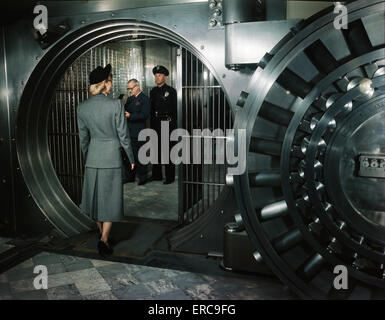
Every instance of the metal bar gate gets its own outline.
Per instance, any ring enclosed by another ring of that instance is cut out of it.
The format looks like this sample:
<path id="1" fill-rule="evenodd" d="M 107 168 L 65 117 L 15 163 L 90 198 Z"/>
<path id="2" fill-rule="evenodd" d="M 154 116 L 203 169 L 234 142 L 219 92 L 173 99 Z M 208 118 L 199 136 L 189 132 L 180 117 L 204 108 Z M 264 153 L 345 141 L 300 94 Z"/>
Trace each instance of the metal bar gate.
<path id="1" fill-rule="evenodd" d="M 179 127 L 186 129 L 190 135 L 190 164 L 182 164 L 179 168 L 179 186 L 180 194 L 179 217 L 181 225 L 190 223 L 198 218 L 215 202 L 225 185 L 226 168 L 226 164 L 219 164 L 214 162 L 217 158 L 216 147 L 219 139 L 225 139 L 226 129 L 232 129 L 232 118 L 231 111 L 220 85 L 208 68 L 197 58 L 185 49 L 181 48 L 181 56 L 179 56 L 181 68 L 180 72 L 181 82 L 181 101 L 179 121 Z M 208 129 L 212 132 L 216 129 L 221 129 L 224 135 L 218 135 L 216 139 L 212 139 L 211 150 L 212 158 L 212 164 L 204 164 L 204 139 L 193 136 L 193 129 Z M 194 164 L 194 155 L 199 150 L 201 155 L 200 164 Z M 200 139 L 201 142 L 197 149 L 194 143 L 194 139 Z"/>

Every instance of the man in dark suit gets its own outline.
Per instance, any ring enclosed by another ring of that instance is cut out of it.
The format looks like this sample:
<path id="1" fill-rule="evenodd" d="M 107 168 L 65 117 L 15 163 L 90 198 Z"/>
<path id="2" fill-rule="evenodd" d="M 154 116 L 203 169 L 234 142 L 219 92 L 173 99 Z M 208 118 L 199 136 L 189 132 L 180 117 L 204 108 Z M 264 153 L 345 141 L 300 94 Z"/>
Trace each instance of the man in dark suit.
<path id="1" fill-rule="evenodd" d="M 175 89 L 165 83 L 168 75 L 169 75 L 169 71 L 163 66 L 158 66 L 153 67 L 153 72 L 157 86 L 151 90 L 150 95 L 152 109 L 151 114 L 151 128 L 157 132 L 158 137 L 158 141 L 161 141 L 161 121 L 169 121 L 169 129 L 170 133 L 177 128 L 177 93 Z M 152 171 L 152 180 L 162 180 L 161 148 L 158 148 L 158 164 L 153 164 Z M 169 159 L 169 164 L 165 164 L 165 172 L 166 178 L 163 184 L 169 184 L 175 181 L 175 166 Z M 174 143 L 170 142 L 169 145 L 169 149 L 171 149 Z M 171 150 L 167 150 L 168 156 Z"/>
<path id="2" fill-rule="evenodd" d="M 146 142 L 142 141 L 138 141 L 138 135 L 141 130 L 146 128 L 146 121 L 150 115 L 151 111 L 151 106 L 149 98 L 141 92 L 140 86 L 138 80 L 132 79 L 127 82 L 127 88 L 130 92 L 131 96 L 127 100 L 125 107 L 125 113 L 128 123 L 128 129 L 136 165 L 135 169 L 128 172 L 128 182 L 135 182 L 135 176 L 137 173 L 139 180 L 138 185 L 144 185 L 147 181 L 147 165 L 141 164 L 138 158 L 139 148 Z"/>

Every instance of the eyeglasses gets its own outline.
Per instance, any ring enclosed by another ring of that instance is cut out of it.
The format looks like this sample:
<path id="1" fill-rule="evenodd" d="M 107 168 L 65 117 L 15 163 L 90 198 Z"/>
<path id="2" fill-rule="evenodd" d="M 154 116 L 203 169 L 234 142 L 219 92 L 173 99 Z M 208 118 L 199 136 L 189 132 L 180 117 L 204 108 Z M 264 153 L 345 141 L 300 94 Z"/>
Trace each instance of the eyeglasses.
<path id="1" fill-rule="evenodd" d="M 130 91 L 132 90 L 137 86 L 139 85 L 135 85 L 132 87 L 128 87 L 126 88 Z"/>

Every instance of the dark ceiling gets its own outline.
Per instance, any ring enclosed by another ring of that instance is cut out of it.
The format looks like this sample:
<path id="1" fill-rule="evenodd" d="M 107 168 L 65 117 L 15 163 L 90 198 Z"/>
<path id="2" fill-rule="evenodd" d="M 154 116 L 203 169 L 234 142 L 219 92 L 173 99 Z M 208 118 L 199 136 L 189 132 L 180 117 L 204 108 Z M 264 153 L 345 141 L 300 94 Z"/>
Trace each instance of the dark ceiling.
<path id="1" fill-rule="evenodd" d="M 29 0 L 2 0 L 1 3 L 2 7 L 0 11 L 1 24 L 3 25 L 23 18 L 34 17 L 33 10 L 34 7 L 37 3 L 37 1 Z"/>

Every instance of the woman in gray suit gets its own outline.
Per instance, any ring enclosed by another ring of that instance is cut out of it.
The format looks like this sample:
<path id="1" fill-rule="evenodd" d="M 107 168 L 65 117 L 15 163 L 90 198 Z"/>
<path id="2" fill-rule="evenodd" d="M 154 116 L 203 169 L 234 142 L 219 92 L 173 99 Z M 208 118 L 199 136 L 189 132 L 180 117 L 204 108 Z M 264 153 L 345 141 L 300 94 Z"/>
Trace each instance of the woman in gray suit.
<path id="1" fill-rule="evenodd" d="M 103 94 L 111 71 L 111 66 L 107 64 L 106 68 L 98 67 L 90 73 L 89 99 L 80 103 L 77 110 L 77 115 L 80 143 L 85 162 L 85 172 L 82 196 L 81 210 L 97 223 L 101 236 L 98 245 L 99 252 L 102 256 L 112 254 L 113 250 L 108 242 L 109 235 L 113 222 L 121 221 L 123 217 L 123 195 L 122 162 L 120 148 L 122 146 L 132 164 L 134 160 L 130 138 L 127 134 L 127 124 L 120 100 L 112 99 Z M 133 164 L 131 169 L 135 168 Z"/>

